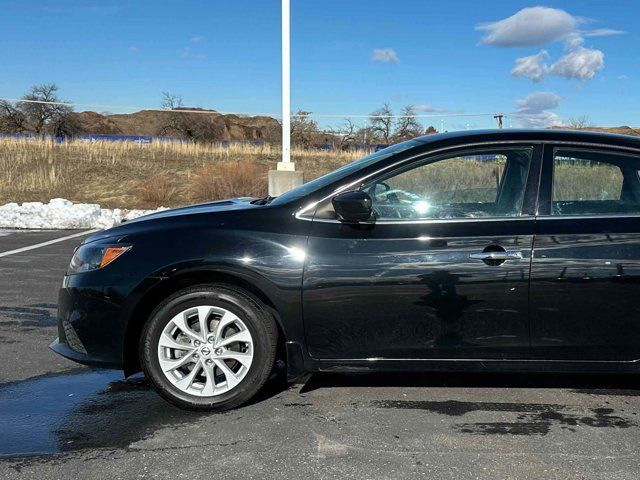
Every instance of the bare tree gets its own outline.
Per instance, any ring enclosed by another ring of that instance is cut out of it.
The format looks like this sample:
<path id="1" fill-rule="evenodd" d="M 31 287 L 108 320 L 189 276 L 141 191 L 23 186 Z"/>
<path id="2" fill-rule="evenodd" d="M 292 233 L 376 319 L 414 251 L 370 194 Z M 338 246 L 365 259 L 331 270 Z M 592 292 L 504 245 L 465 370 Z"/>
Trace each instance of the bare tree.
<path id="1" fill-rule="evenodd" d="M 163 115 L 163 120 L 158 130 L 158 135 L 175 135 L 186 138 L 191 141 L 204 142 L 211 142 L 221 140 L 224 133 L 224 126 L 217 117 L 220 116 L 212 111 L 211 114 L 203 113 L 202 109 L 184 107 L 182 95 L 166 92 L 162 92 L 161 108 L 169 111 Z"/>
<path id="2" fill-rule="evenodd" d="M 162 124 L 158 130 L 158 135 L 164 136 L 171 135 L 176 135 L 195 142 L 210 142 L 222 140 L 224 132 L 224 127 L 218 119 L 207 114 L 201 113 L 173 112 L 166 115 Z"/>
<path id="3" fill-rule="evenodd" d="M 308 147 L 312 145 L 319 137 L 320 133 L 318 129 L 318 125 L 316 121 L 312 120 L 311 116 L 311 112 L 300 110 L 292 117 L 291 124 L 291 136 L 293 143 L 299 146 Z"/>
<path id="4" fill-rule="evenodd" d="M 27 129 L 26 119 L 23 114 L 16 106 L 9 102 L 2 100 L 0 103 L 0 131 L 7 133 L 24 133 Z"/>
<path id="5" fill-rule="evenodd" d="M 586 128 L 593 125 L 592 124 L 587 114 L 582 116 L 569 118 L 568 125 L 570 128 L 577 129 L 581 129 Z"/>
<path id="6" fill-rule="evenodd" d="M 77 119 L 73 113 L 69 113 L 69 114 L 57 117 L 50 125 L 51 131 L 55 137 L 60 137 L 65 138 L 72 137 L 76 135 L 81 132 L 81 126 Z"/>
<path id="7" fill-rule="evenodd" d="M 341 130 L 342 130 L 340 138 L 340 146 L 341 150 L 345 150 L 352 146 L 356 141 L 357 132 L 357 128 L 351 119 L 346 119 L 344 124 Z"/>
<path id="8" fill-rule="evenodd" d="M 416 118 L 416 113 L 412 105 L 408 105 L 403 108 L 399 119 L 398 119 L 394 133 L 394 136 L 397 141 L 402 141 L 422 135 L 423 128 Z"/>
<path id="9" fill-rule="evenodd" d="M 22 98 L 22 100 L 18 102 L 17 107 L 23 114 L 29 129 L 38 135 L 45 133 L 46 128 L 56 123 L 73 112 L 72 106 L 61 104 L 65 103 L 57 96 L 58 86 L 54 83 L 33 86 Z"/>
<path id="10" fill-rule="evenodd" d="M 174 110 L 179 109 L 183 107 L 183 99 L 181 95 L 175 94 L 168 92 L 162 92 L 161 108 L 168 110 Z"/>
<path id="11" fill-rule="evenodd" d="M 371 132 L 376 138 L 385 143 L 389 143 L 393 129 L 393 113 L 388 103 L 384 103 L 383 107 L 371 113 L 370 120 L 370 128 Z"/>
<path id="12" fill-rule="evenodd" d="M 355 133 L 355 139 L 357 143 L 365 145 L 369 145 L 377 142 L 376 138 L 371 126 L 366 126 L 358 129 Z"/>
<path id="13" fill-rule="evenodd" d="M 282 134 L 282 126 L 280 122 L 274 122 L 268 124 L 263 133 L 262 140 L 270 144 L 277 144 L 281 142 Z"/>

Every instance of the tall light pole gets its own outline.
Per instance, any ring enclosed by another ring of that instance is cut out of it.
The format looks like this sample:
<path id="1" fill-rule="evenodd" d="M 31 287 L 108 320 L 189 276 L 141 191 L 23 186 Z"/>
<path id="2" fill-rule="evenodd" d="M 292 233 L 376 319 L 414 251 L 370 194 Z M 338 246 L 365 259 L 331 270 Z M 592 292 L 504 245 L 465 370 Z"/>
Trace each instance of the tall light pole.
<path id="1" fill-rule="evenodd" d="M 282 48 L 282 157 L 281 161 L 277 163 L 277 169 L 269 171 L 268 182 L 269 195 L 278 196 L 302 184 L 303 182 L 303 172 L 295 170 L 295 166 L 291 159 L 291 137 L 290 133 L 291 105 L 291 98 L 290 83 L 291 79 L 290 64 L 290 0 L 281 0 L 281 6 L 282 10 L 281 15 L 282 22 L 281 26 Z"/>
<path id="2" fill-rule="evenodd" d="M 291 164 L 290 139 L 290 114 L 291 110 L 290 99 L 291 94 L 290 89 L 291 76 L 290 71 L 290 0 L 282 0 L 281 28 L 282 46 L 282 51 L 281 55 L 282 61 L 282 139 L 282 161 L 278 166 L 278 170 L 295 170 L 294 165 Z"/>

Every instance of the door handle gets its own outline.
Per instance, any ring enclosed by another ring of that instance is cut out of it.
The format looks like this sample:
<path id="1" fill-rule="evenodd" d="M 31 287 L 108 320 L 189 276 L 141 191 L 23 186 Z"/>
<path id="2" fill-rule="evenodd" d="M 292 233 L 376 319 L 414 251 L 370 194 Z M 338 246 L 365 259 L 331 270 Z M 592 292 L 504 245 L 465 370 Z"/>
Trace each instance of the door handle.
<path id="1" fill-rule="evenodd" d="M 482 260 L 498 260 L 521 259 L 524 257 L 521 251 L 509 250 L 505 250 L 503 251 L 489 251 L 477 252 L 469 254 L 469 258 L 473 259 Z"/>

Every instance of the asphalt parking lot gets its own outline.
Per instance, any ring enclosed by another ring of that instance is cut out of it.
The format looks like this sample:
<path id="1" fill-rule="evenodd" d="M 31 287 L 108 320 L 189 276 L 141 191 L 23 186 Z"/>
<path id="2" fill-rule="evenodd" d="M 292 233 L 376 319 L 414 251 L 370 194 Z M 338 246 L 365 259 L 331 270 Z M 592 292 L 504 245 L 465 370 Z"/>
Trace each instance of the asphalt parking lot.
<path id="1" fill-rule="evenodd" d="M 470 478 L 565 479 L 631 479 L 640 476 L 640 376 L 486 375 L 435 374 L 413 375 L 317 375 L 289 387 L 273 381 L 251 405 L 221 414 L 193 414 L 176 409 L 158 398 L 140 375 L 125 380 L 119 371 L 93 370 L 70 363 L 46 348 L 56 335 L 55 316 L 57 289 L 72 251 L 82 236 L 2 257 L 2 253 L 78 233 L 69 231 L 13 232 L 0 230 L 0 478 L 286 478 L 397 478 L 464 479 Z"/>

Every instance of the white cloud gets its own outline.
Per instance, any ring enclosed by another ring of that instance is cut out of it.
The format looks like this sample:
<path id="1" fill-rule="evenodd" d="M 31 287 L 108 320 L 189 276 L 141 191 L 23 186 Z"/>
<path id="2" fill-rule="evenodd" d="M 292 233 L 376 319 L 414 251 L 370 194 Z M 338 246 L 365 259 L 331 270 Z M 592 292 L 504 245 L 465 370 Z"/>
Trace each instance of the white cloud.
<path id="1" fill-rule="evenodd" d="M 389 48 L 377 48 L 373 50 L 372 60 L 387 63 L 398 63 L 399 61 L 397 56 L 397 52 L 393 49 Z"/>
<path id="2" fill-rule="evenodd" d="M 129 51 L 134 52 L 139 52 L 139 47 L 135 46 L 130 46 L 128 49 Z"/>
<path id="3" fill-rule="evenodd" d="M 561 97 L 552 92 L 535 92 L 522 99 L 517 100 L 518 112 L 529 113 L 534 113 L 555 108 L 559 106 Z"/>
<path id="4" fill-rule="evenodd" d="M 534 114 L 529 114 L 518 117 L 518 121 L 521 126 L 525 128 L 547 128 L 555 126 L 560 127 L 565 125 L 564 119 L 560 116 L 553 112 L 545 111 Z"/>
<path id="5" fill-rule="evenodd" d="M 540 82 L 545 75 L 549 72 L 549 68 L 546 62 L 548 55 L 547 51 L 543 50 L 537 54 L 516 59 L 516 63 L 514 67 L 511 71 L 511 75 L 519 77 L 523 77 L 531 79 L 532 81 L 536 83 Z"/>
<path id="6" fill-rule="evenodd" d="M 566 53 L 549 67 L 546 63 L 547 54 L 544 50 L 537 54 L 518 58 L 511 72 L 513 76 L 528 78 L 537 83 L 541 81 L 547 74 L 551 74 L 584 81 L 593 78 L 597 71 L 604 68 L 604 53 L 600 50 L 584 47 L 584 38 L 617 35 L 627 33 L 623 31 L 609 28 L 600 28 L 589 30 L 580 30 L 579 25 L 593 21 L 570 14 L 564 10 L 539 6 L 522 9 L 510 17 L 494 22 L 479 25 L 475 28 L 486 33 L 481 43 L 502 47 L 530 46 L 546 44 L 564 40 Z"/>
<path id="7" fill-rule="evenodd" d="M 627 75 L 623 74 L 617 77 L 618 80 L 628 80 L 629 77 Z"/>
<path id="8" fill-rule="evenodd" d="M 445 109 L 435 107 L 429 104 L 422 104 L 420 105 L 415 105 L 413 109 L 419 112 L 432 113 L 443 113 L 448 111 Z"/>
<path id="9" fill-rule="evenodd" d="M 572 33 L 565 38 L 565 50 L 573 50 L 582 46 L 584 42 L 584 38 L 580 35 L 576 33 Z"/>
<path id="10" fill-rule="evenodd" d="M 522 9 L 512 16 L 502 20 L 478 25 L 476 29 L 486 33 L 481 42 L 485 44 L 504 47 L 544 45 L 564 38 L 569 34 L 576 31 L 579 23 L 583 22 L 583 18 L 572 16 L 564 10 L 537 6 Z"/>
<path id="11" fill-rule="evenodd" d="M 560 106 L 561 97 L 552 92 L 534 92 L 526 97 L 516 101 L 517 107 L 516 116 L 521 126 L 528 128 L 545 128 L 551 126 L 562 126 L 565 122 L 560 116 L 550 110 Z"/>
<path id="12" fill-rule="evenodd" d="M 574 49 L 562 57 L 552 65 L 550 71 L 556 75 L 562 76 L 568 79 L 576 79 L 582 81 L 592 79 L 596 72 L 604 67 L 604 53 L 599 50 L 586 48 L 581 46 Z"/>
<path id="13" fill-rule="evenodd" d="M 190 42 L 193 43 L 199 43 L 203 41 L 204 40 L 204 36 L 201 35 L 197 35 L 190 38 Z"/>
<path id="14" fill-rule="evenodd" d="M 628 32 L 620 30 L 605 28 L 599 28 L 601 29 L 596 29 L 589 31 L 583 32 L 583 35 L 589 37 L 607 36 L 625 34 Z"/>

